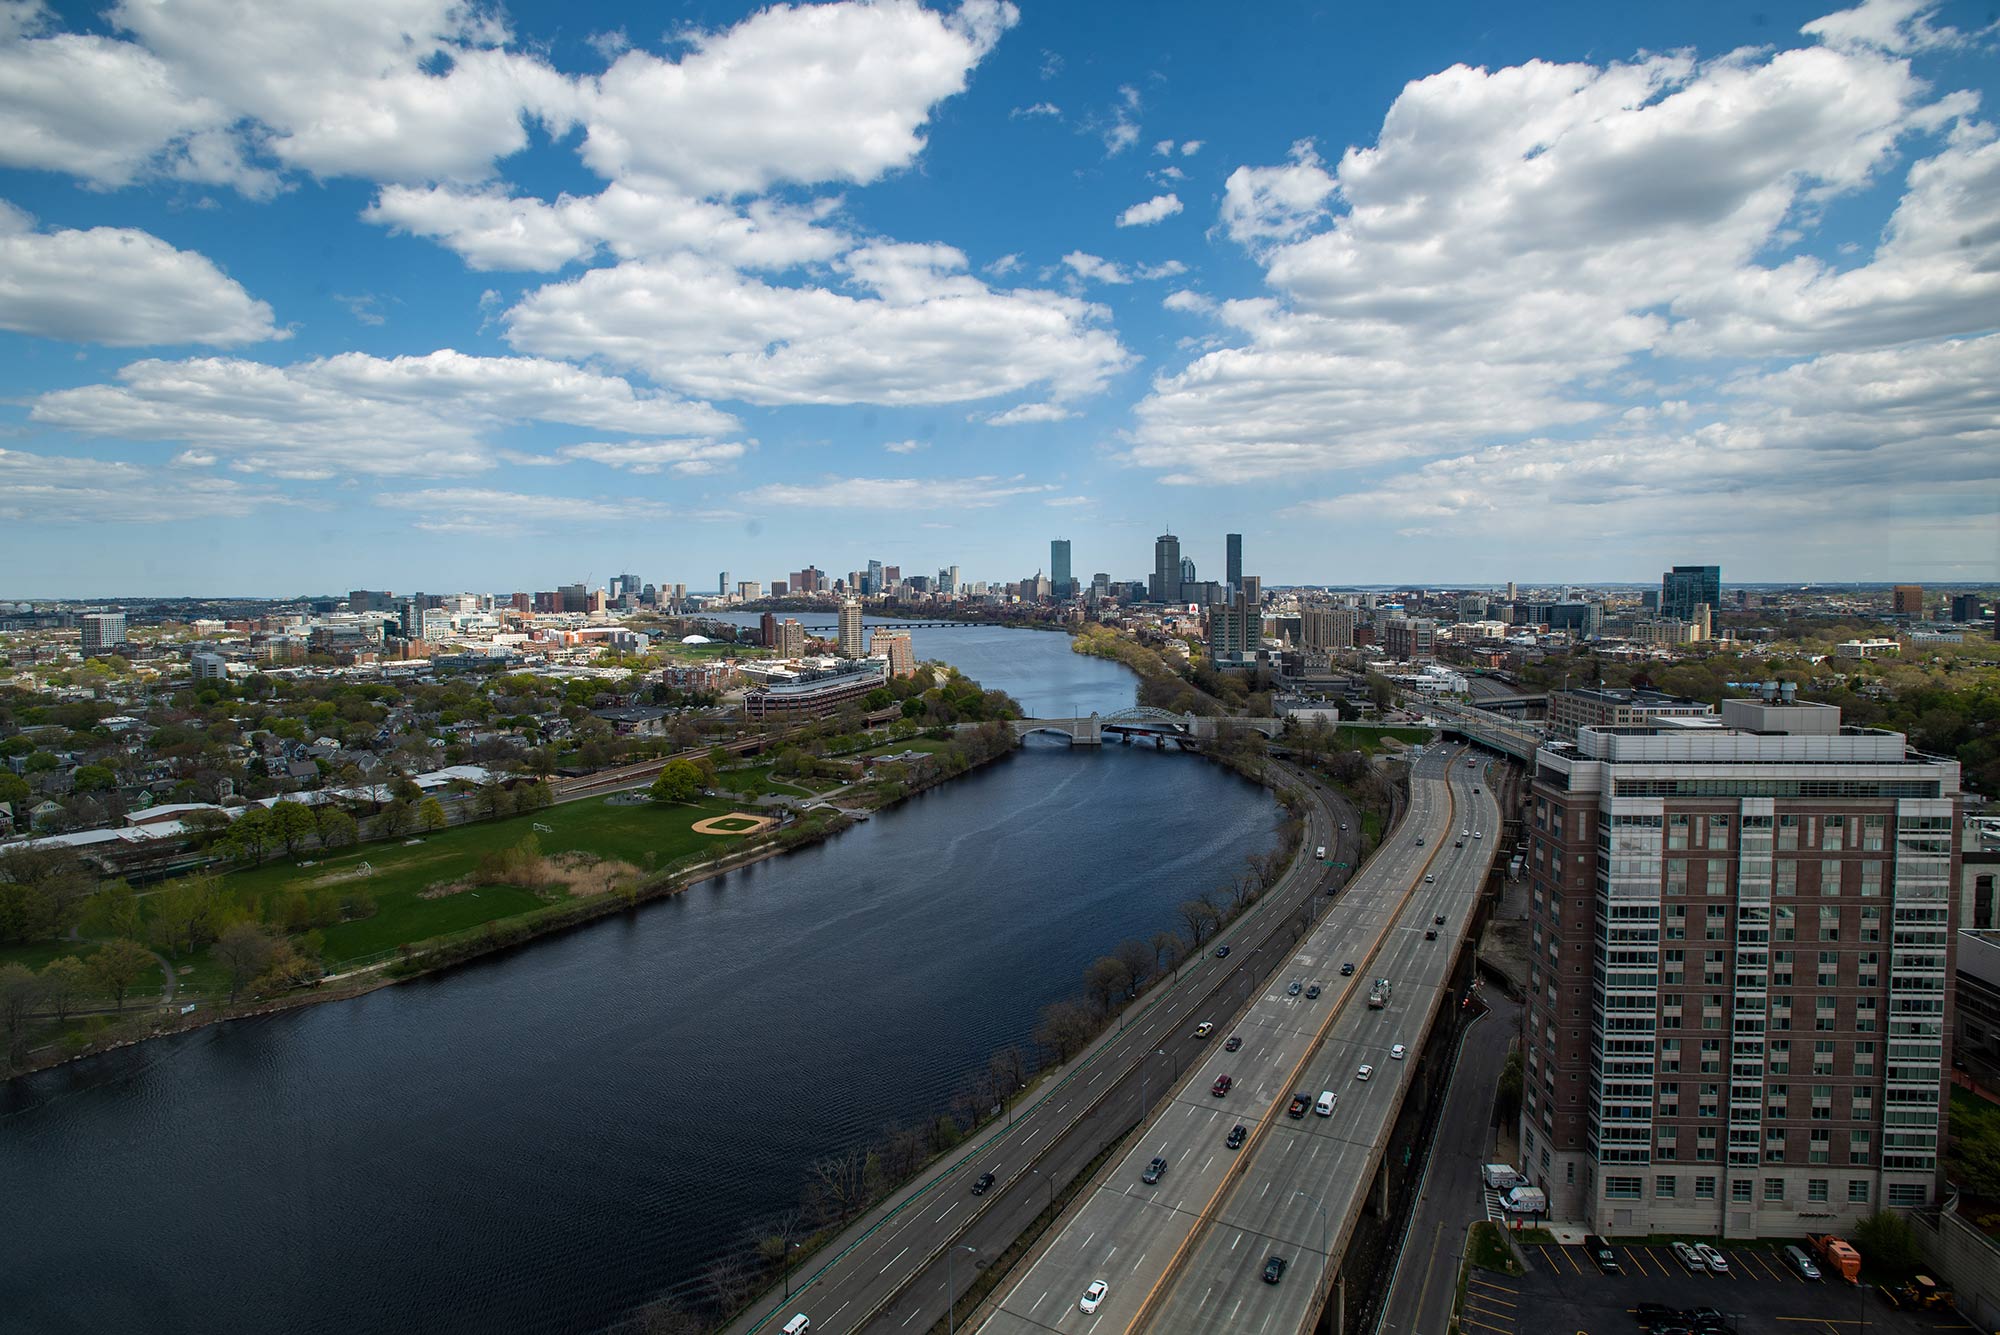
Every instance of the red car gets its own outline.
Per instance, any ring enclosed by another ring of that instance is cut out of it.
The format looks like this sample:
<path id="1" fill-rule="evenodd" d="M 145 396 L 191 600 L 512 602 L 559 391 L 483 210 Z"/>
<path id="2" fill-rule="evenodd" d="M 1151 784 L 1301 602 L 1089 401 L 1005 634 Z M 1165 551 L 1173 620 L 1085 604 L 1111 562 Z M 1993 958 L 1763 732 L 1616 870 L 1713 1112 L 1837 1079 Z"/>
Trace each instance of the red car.
<path id="1" fill-rule="evenodd" d="M 1234 1084 L 1231 1076 L 1225 1074 L 1218 1077 L 1212 1087 L 1212 1094 L 1217 1097 L 1225 1096 Z"/>

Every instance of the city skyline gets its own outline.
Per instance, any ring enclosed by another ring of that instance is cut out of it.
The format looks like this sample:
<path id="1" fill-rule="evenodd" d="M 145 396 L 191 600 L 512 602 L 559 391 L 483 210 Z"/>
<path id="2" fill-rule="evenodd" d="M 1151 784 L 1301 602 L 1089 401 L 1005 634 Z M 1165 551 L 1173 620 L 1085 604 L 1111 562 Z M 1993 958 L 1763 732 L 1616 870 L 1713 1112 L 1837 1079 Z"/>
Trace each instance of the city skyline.
<path id="1" fill-rule="evenodd" d="M 1003 580 L 1043 565 L 1054 533 L 1076 534 L 1075 572 L 1137 578 L 1166 516 L 1206 578 L 1224 577 L 1223 535 L 1245 533 L 1265 583 L 1646 583 L 1678 561 L 1719 563 L 1750 583 L 2000 580 L 1999 301 L 2000 71 L 1988 18 L 1968 0 L 1816 0 L 1749 11 L 1558 6 L 1496 26 L 1484 7 L 1219 25 L 1194 5 L 1148 6 L 1139 25 L 1037 3 L 701 5 L 673 32 L 642 29 L 611 4 L 466 9 L 419 0 L 392 14 L 372 4 L 179 8 L 13 4 L 0 12 L 0 556 L 26 597 L 149 596 L 224 586 L 249 596 L 405 582 L 531 587 L 554 570 L 728 569 L 762 581 L 847 546 L 916 572 L 951 563 Z"/>

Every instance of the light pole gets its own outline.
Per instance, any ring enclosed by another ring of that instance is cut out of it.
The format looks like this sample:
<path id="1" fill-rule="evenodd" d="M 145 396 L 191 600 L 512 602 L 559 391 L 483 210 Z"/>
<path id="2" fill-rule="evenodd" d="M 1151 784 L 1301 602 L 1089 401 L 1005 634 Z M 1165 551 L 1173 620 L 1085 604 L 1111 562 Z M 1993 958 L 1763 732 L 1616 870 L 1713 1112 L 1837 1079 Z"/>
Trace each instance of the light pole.
<path id="1" fill-rule="evenodd" d="M 1014 1123 L 1015 1109 L 1015 1103 L 1020 1093 L 1025 1091 L 1027 1087 L 1025 1084 L 1019 1084 L 1009 1100 L 1008 1111 L 1008 1124 L 1010 1131 Z"/>
<path id="2" fill-rule="evenodd" d="M 959 1249 L 977 1254 L 977 1248 L 960 1244 L 949 1248 L 946 1253 L 947 1265 L 948 1311 L 948 1335 L 955 1335 L 955 1286 L 952 1281 L 952 1254 Z"/>
<path id="3" fill-rule="evenodd" d="M 1054 1200 L 1054 1186 L 1053 1179 L 1036 1167 L 1029 1167 L 1025 1172 L 1041 1177 L 1048 1189 L 1049 1195 L 1049 1208 L 1053 1210 Z"/>
<path id="4" fill-rule="evenodd" d="M 1322 1284 L 1326 1283 L 1326 1273 L 1330 1264 L 1327 1235 L 1328 1229 L 1328 1218 L 1326 1208 L 1322 1200 L 1300 1189 L 1295 1194 L 1316 1204 L 1321 1215 L 1322 1225 Z"/>
<path id="5" fill-rule="evenodd" d="M 789 1302 L 789 1283 L 792 1267 L 793 1253 L 802 1248 L 802 1242 L 792 1242 L 787 1247 L 785 1257 L 785 1299 Z"/>

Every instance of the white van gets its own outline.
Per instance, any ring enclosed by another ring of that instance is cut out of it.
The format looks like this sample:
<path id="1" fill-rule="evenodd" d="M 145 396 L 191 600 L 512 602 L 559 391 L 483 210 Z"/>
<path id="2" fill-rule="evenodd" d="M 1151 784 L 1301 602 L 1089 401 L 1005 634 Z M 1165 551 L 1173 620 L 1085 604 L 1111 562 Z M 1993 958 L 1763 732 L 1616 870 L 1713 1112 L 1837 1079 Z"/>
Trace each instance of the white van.
<path id="1" fill-rule="evenodd" d="M 1331 1116 L 1337 1104 L 1337 1096 L 1332 1090 L 1322 1091 L 1315 1105 L 1315 1112 L 1320 1116 Z"/>
<path id="2" fill-rule="evenodd" d="M 802 1313 L 796 1315 L 789 1320 L 782 1329 L 782 1335 L 801 1335 L 809 1329 L 810 1325 L 809 1317 Z"/>

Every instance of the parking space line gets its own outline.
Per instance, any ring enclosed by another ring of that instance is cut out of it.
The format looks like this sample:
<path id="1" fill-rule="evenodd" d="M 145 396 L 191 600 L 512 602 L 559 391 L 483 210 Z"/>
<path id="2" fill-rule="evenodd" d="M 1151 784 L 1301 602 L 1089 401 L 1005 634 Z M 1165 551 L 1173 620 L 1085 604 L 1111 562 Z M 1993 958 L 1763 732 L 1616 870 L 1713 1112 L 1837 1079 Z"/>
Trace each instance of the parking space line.
<path id="1" fill-rule="evenodd" d="M 1769 1273 L 1773 1279 L 1779 1282 L 1784 1282 L 1791 1277 L 1785 1274 L 1782 1267 L 1774 1265 L 1768 1257 L 1756 1252 L 1740 1253 L 1749 1256 L 1755 1263 Z"/>
<path id="2" fill-rule="evenodd" d="M 1476 1297 L 1480 1301 L 1493 1303 L 1510 1308 L 1516 1307 L 1516 1303 L 1499 1298 L 1485 1292 L 1473 1290 L 1468 1286 L 1468 1299 Z"/>
<path id="3" fill-rule="evenodd" d="M 1490 1319 L 1506 1323 L 1511 1327 L 1514 1318 L 1512 1314 L 1492 1312 L 1469 1303 L 1461 1312 L 1461 1320 L 1474 1316 Z"/>
<path id="4" fill-rule="evenodd" d="M 1558 1249 L 1565 1260 L 1572 1268 L 1576 1274 L 1581 1275 L 1585 1273 L 1584 1269 L 1574 1256 L 1569 1253 L 1573 1250 L 1567 1246 L 1563 1246 Z"/>
<path id="5" fill-rule="evenodd" d="M 1647 1260 L 1645 1249 L 1638 1247 L 1628 1246 L 1622 1249 L 1630 1263 L 1642 1274 L 1649 1275 L 1653 1273 Z"/>
<path id="6" fill-rule="evenodd" d="M 1472 1320 L 1461 1314 L 1461 1320 L 1464 1325 L 1494 1332 L 1498 1335 L 1514 1335 L 1513 1329 L 1487 1325 L 1484 1323 Z"/>

